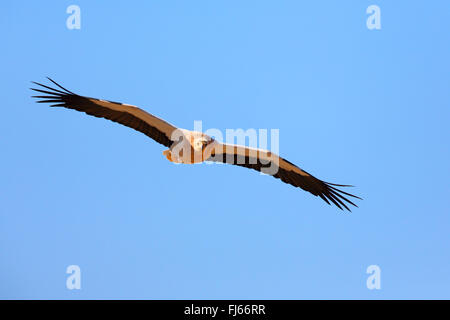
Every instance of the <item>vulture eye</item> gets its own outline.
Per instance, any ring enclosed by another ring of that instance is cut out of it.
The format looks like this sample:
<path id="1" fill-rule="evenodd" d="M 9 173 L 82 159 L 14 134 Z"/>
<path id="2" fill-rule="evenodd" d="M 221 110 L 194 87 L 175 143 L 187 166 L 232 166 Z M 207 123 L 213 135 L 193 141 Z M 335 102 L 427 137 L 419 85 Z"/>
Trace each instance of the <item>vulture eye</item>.
<path id="1" fill-rule="evenodd" d="M 207 144 L 207 142 L 206 141 L 202 139 L 199 139 L 195 141 L 195 148 L 199 148 L 197 149 L 204 148 Z"/>

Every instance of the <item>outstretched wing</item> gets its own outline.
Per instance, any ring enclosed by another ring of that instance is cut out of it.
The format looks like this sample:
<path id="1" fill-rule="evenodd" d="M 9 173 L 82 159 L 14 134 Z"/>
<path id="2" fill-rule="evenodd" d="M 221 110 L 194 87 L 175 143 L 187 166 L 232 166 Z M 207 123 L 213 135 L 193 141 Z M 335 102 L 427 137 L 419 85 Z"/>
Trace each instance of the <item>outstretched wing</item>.
<path id="1" fill-rule="evenodd" d="M 240 166 L 252 169 L 269 174 L 276 178 L 280 179 L 284 182 L 300 188 L 322 198 L 326 203 L 330 204 L 330 200 L 335 205 L 342 210 L 344 208 L 351 211 L 347 205 L 350 204 L 356 207 L 358 206 L 347 198 L 350 197 L 361 199 L 361 198 L 341 190 L 335 187 L 352 187 L 348 185 L 339 185 L 326 182 L 316 178 L 285 159 L 265 150 L 248 148 L 243 146 L 220 144 L 218 143 L 214 148 L 211 157 L 207 160 L 226 163 Z"/>
<path id="2" fill-rule="evenodd" d="M 163 120 L 158 118 L 135 106 L 109 101 L 81 96 L 74 93 L 64 88 L 53 80 L 49 78 L 48 79 L 60 89 L 53 88 L 39 83 L 33 82 L 41 87 L 39 89 L 35 88 L 30 89 L 46 95 L 31 96 L 40 99 L 37 103 L 50 103 L 52 107 L 63 107 L 76 110 L 93 116 L 107 119 L 121 124 L 141 132 L 163 145 L 170 147 L 173 142 L 171 139 L 172 132 L 177 128 Z"/>

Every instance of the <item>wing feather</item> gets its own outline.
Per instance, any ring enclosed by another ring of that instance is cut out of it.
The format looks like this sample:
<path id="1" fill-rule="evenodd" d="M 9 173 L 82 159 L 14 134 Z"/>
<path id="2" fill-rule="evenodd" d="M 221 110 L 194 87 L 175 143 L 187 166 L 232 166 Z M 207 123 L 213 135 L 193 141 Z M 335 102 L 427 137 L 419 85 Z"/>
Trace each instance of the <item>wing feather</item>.
<path id="1" fill-rule="evenodd" d="M 328 204 L 332 203 L 341 210 L 345 209 L 351 211 L 347 204 L 357 207 L 357 205 L 348 199 L 346 196 L 362 199 L 360 197 L 341 190 L 335 187 L 350 187 L 347 185 L 339 185 L 326 182 L 317 178 L 285 159 L 265 150 L 248 148 L 248 147 L 217 143 L 208 161 L 222 162 L 252 169 L 262 172 L 270 174 L 274 177 L 279 179 L 285 183 L 298 187 L 322 199 Z M 275 169 L 268 170 L 268 168 L 275 166 Z"/>
<path id="2" fill-rule="evenodd" d="M 31 96 L 38 99 L 37 103 L 50 103 L 52 107 L 63 107 L 79 111 L 95 117 L 104 118 L 134 129 L 143 133 L 151 138 L 167 147 L 171 146 L 173 142 L 171 138 L 173 131 L 177 129 L 176 127 L 159 118 L 156 117 L 137 107 L 125 104 L 82 96 L 76 94 L 66 89 L 51 79 L 47 78 L 60 89 L 53 88 L 49 86 L 35 82 L 32 82 L 42 88 L 32 88 L 31 89 L 37 92 L 47 94 Z M 44 88 L 49 90 L 41 89 Z"/>

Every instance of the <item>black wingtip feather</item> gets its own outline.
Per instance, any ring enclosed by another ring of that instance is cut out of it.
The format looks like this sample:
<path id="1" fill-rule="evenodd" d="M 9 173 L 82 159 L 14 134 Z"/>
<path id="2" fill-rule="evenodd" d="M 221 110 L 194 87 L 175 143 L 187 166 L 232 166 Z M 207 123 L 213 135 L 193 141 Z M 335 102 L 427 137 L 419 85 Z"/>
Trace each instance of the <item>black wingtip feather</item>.
<path id="1" fill-rule="evenodd" d="M 363 200 L 361 197 L 351 194 L 336 188 L 332 186 L 328 186 L 332 189 L 340 193 L 342 193 L 348 196 L 350 196 L 358 199 Z M 330 184 L 328 183 L 327 183 L 328 185 Z"/>
<path id="2" fill-rule="evenodd" d="M 67 92 L 67 93 L 74 94 L 74 93 L 63 87 L 55 81 L 53 80 L 49 77 L 46 78 L 49 80 L 57 86 Z"/>
<path id="3" fill-rule="evenodd" d="M 43 93 L 51 95 L 60 96 L 64 95 L 63 94 L 55 92 L 52 92 L 40 89 L 33 88 L 29 88 L 34 91 Z"/>
<path id="4" fill-rule="evenodd" d="M 333 202 L 339 209 L 343 210 L 339 203 L 331 196 L 327 195 L 327 198 Z"/>
<path id="5" fill-rule="evenodd" d="M 31 81 L 34 84 L 38 85 L 41 88 L 29 88 L 34 91 L 46 95 L 35 95 L 31 96 L 33 98 L 40 99 L 35 102 L 40 103 L 53 103 L 53 104 L 49 106 L 65 106 L 65 99 L 64 97 L 71 94 L 43 84 L 37 82 Z"/>
<path id="6" fill-rule="evenodd" d="M 352 205 L 356 207 L 357 207 L 356 204 L 355 204 L 350 200 L 346 198 L 338 192 L 337 192 L 333 190 L 331 190 L 331 193 L 336 196 L 347 202 Z"/>
<path id="7" fill-rule="evenodd" d="M 33 83 L 40 86 L 45 88 L 51 90 L 56 93 L 57 92 L 61 94 L 67 94 L 67 92 L 62 91 L 55 88 L 50 87 L 46 85 L 36 82 L 32 81 L 32 83 Z"/>
<path id="8" fill-rule="evenodd" d="M 328 182 L 324 182 L 326 181 L 323 182 L 329 185 L 340 187 L 355 187 L 352 185 L 348 185 L 336 184 Z"/>
<path id="9" fill-rule="evenodd" d="M 324 194 L 319 193 L 320 198 L 321 198 L 329 205 L 331 205 L 327 198 L 323 195 Z"/>

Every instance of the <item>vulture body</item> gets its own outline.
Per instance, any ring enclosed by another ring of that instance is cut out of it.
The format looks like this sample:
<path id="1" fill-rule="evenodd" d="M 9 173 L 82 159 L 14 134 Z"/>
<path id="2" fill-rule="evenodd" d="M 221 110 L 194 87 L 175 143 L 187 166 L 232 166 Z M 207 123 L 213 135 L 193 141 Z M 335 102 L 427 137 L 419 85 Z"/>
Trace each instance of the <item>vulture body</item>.
<path id="1" fill-rule="evenodd" d="M 31 96 L 38 99 L 37 103 L 49 103 L 51 107 L 62 107 L 79 111 L 95 117 L 104 118 L 134 129 L 146 135 L 152 139 L 168 148 L 162 153 L 169 161 L 188 164 L 206 161 L 221 162 L 253 169 L 271 175 L 292 186 L 301 188 L 322 199 L 329 204 L 333 204 L 339 208 L 351 211 L 348 206 L 352 205 L 357 207 L 348 197 L 362 199 L 354 195 L 341 190 L 337 187 L 350 187 L 350 186 L 330 183 L 320 180 L 287 160 L 266 150 L 249 148 L 249 147 L 221 143 L 203 133 L 178 128 L 167 122 L 135 106 L 111 101 L 81 96 L 66 89 L 54 81 L 48 78 L 57 88 L 34 82 L 40 88 L 31 88 L 41 95 Z"/>

